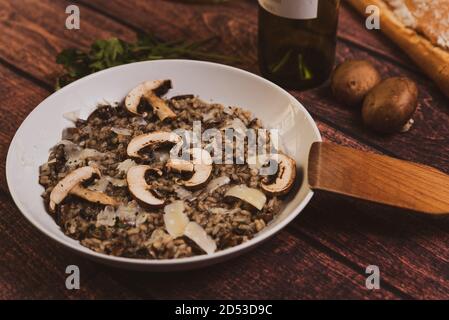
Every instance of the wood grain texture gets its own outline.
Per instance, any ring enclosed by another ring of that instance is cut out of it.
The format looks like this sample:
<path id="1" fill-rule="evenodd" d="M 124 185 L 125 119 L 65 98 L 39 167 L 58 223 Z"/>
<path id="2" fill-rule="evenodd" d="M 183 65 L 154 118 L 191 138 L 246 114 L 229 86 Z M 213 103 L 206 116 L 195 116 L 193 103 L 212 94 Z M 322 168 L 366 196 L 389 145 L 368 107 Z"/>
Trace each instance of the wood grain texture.
<path id="1" fill-rule="evenodd" d="M 199 270 L 166 274 L 156 274 L 134 273 L 113 269 L 108 270 L 107 274 L 123 283 L 134 283 L 141 291 L 143 296 L 157 297 L 163 299 L 183 298 L 196 299 L 329 299 L 341 297 L 352 299 L 375 299 L 380 297 L 389 299 L 401 297 L 390 292 L 386 287 L 379 292 L 365 289 L 365 277 L 362 270 L 357 273 L 332 257 L 287 231 L 279 234 L 254 250 L 245 255 L 219 265 Z"/>
<path id="2" fill-rule="evenodd" d="M 81 30 L 77 32 L 65 28 L 65 20 L 67 16 L 64 11 L 69 2 L 48 0 L 42 1 L 22 0 L 20 1 L 0 1 L 0 26 L 3 31 L 0 43 L 0 54 L 1 58 L 47 83 L 53 87 L 55 76 L 62 70 L 55 62 L 56 54 L 63 49 L 75 45 L 81 48 L 87 48 L 95 39 L 106 38 L 114 36 L 129 40 L 135 39 L 135 33 L 115 22 L 86 10 L 81 11 Z"/>
<path id="3" fill-rule="evenodd" d="M 0 163 L 0 191 L 8 194 L 5 172 L 5 165 L 7 152 L 11 141 L 16 131 L 22 122 L 31 111 L 43 100 L 49 95 L 48 91 L 36 85 L 31 81 L 23 78 L 17 75 L 11 70 L 0 64 L 0 80 L 2 84 L 0 87 L 0 93 L 3 103 L 0 103 L 0 157 L 2 160 Z"/>
<path id="4" fill-rule="evenodd" d="M 401 214 L 388 208 L 352 201 L 321 193 L 317 194 L 305 211 L 285 230 L 261 247 L 242 257 L 209 269 L 170 275 L 131 273 L 102 266 L 74 256 L 41 235 L 23 219 L 5 192 L 3 161 L 0 168 L 2 172 L 0 198 L 1 208 L 0 229 L 10 231 L 0 234 L 0 244 L 7 248 L 0 272 L 0 297 L 59 297 L 76 298 L 115 297 L 178 298 L 234 298 L 238 297 L 337 298 L 444 298 L 449 295 L 449 278 L 448 219 L 431 219 L 408 214 Z M 46 88 L 53 84 L 52 76 L 59 71 L 53 57 L 59 49 L 71 46 L 86 47 L 93 39 L 115 35 L 128 40 L 135 38 L 135 29 L 152 31 L 169 40 L 184 38 L 195 40 L 217 35 L 222 39 L 219 51 L 241 55 L 247 58 L 241 67 L 257 73 L 256 55 L 257 10 L 254 1 L 238 1 L 223 6 L 187 5 L 160 0 L 142 1 L 110 1 L 100 0 L 80 2 L 82 19 L 81 32 L 63 29 L 67 1 L 27 1 L 1 2 L 0 24 L 4 33 L 0 42 L 0 61 L 8 62 L 8 68 L 0 67 L 0 97 L 9 97 L 11 104 L 0 104 L 3 116 L 0 120 L 0 155 L 4 160 L 9 141 L 25 115 L 49 93 Z M 373 152 L 382 153 L 435 166 L 445 172 L 449 172 L 448 103 L 432 83 L 410 66 L 410 62 L 389 42 L 376 33 L 366 32 L 352 10 L 344 8 L 341 17 L 337 58 L 341 62 L 345 57 L 367 58 L 378 66 L 384 76 L 406 74 L 418 82 L 421 93 L 415 127 L 409 133 L 387 137 L 379 137 L 363 128 L 357 111 L 334 102 L 325 87 L 304 92 L 292 92 L 309 110 L 316 119 L 324 140 Z M 82 292 L 68 292 L 63 288 L 64 270 L 67 261 L 81 264 L 87 279 Z M 364 269 L 369 264 L 380 265 L 382 276 L 380 291 L 367 291 L 364 287 Z M 28 265 L 28 255 L 43 264 L 44 273 Z M 28 289 L 41 282 L 47 283 L 33 293 Z"/>
<path id="5" fill-rule="evenodd" d="M 313 190 L 321 190 L 335 193 L 359 199 L 397 207 L 403 209 L 425 213 L 439 215 L 449 214 L 449 176 L 434 168 L 381 155 L 361 151 L 351 148 L 345 147 L 330 143 L 317 142 L 312 145 L 309 156 L 308 177 L 309 184 Z"/>
<path id="6" fill-rule="evenodd" d="M 336 252 L 344 258 L 354 263 L 357 268 L 364 270 L 366 266 L 371 264 L 379 266 L 382 276 L 382 285 L 393 284 L 396 289 L 410 297 L 422 299 L 446 299 L 449 294 L 449 274 L 448 269 L 449 261 L 447 251 L 449 219 L 445 218 L 435 218 L 428 216 L 416 216 L 409 212 L 401 214 L 396 210 L 350 200 L 321 192 L 317 192 L 309 205 L 292 224 L 293 228 L 297 229 L 300 234 L 305 234 L 314 239 L 319 239 L 320 244 L 332 251 Z"/>
<path id="7" fill-rule="evenodd" d="M 78 256 L 55 244 L 29 224 L 12 203 L 11 199 L 6 195 L 0 192 L 0 241 L 2 248 L 2 253 L 0 257 L 0 299 L 46 299 L 79 298 L 88 299 L 93 298 L 134 297 L 133 292 L 113 285 L 114 279 L 103 279 L 101 286 L 98 282 L 97 265 Z M 80 269 L 81 279 L 81 290 L 67 290 L 65 286 L 66 272 L 66 266 L 71 264 L 77 265 Z"/>

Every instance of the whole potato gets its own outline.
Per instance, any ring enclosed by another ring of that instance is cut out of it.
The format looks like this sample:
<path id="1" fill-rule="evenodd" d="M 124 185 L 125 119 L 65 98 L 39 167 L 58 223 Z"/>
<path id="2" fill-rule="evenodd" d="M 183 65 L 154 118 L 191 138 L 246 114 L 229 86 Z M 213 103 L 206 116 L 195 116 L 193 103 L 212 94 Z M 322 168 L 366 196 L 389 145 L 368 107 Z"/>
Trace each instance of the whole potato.
<path id="1" fill-rule="evenodd" d="M 404 77 L 393 77 L 383 81 L 371 90 L 365 98 L 362 109 L 362 117 L 365 124 L 369 127 L 376 131 L 387 133 L 398 132 L 404 127 L 411 118 L 417 106 L 418 94 L 418 90 L 416 84 L 411 80 Z"/>
<path id="2" fill-rule="evenodd" d="M 350 106 L 356 106 L 361 103 L 368 92 L 381 81 L 381 77 L 376 69 L 370 62 L 363 60 L 348 60 L 341 64 L 335 69 L 331 78 L 331 89 L 336 99 Z"/>

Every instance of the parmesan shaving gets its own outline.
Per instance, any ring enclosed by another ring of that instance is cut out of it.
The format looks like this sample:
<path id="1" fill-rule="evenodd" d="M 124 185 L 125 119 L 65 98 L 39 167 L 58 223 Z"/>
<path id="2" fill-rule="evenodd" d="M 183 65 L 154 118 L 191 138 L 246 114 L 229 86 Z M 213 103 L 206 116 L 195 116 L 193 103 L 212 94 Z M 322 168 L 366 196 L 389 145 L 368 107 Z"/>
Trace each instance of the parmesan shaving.
<path id="1" fill-rule="evenodd" d="M 217 250 L 217 246 L 215 242 L 198 223 L 194 222 L 189 222 L 185 228 L 184 235 L 193 241 L 203 250 L 208 254 L 212 254 Z"/>
<path id="2" fill-rule="evenodd" d="M 91 190 L 101 192 L 105 192 L 109 183 L 108 179 L 105 177 L 99 178 L 101 179 L 96 180 L 94 184 L 89 186 L 88 189 Z"/>
<path id="3" fill-rule="evenodd" d="M 126 174 L 130 168 L 135 166 L 137 165 L 135 161 L 131 159 L 127 159 L 122 162 L 118 164 L 117 169 L 119 172 L 124 173 Z"/>
<path id="4" fill-rule="evenodd" d="M 238 198 L 250 204 L 259 210 L 263 208 L 266 202 L 266 197 L 264 193 L 258 189 L 250 188 L 245 185 L 239 185 L 231 187 L 226 193 L 224 197 L 231 197 Z"/>
<path id="5" fill-rule="evenodd" d="M 128 129 L 122 128 L 113 127 L 112 126 L 111 131 L 119 135 L 128 136 L 132 135 L 132 131 Z"/>
<path id="6" fill-rule="evenodd" d="M 206 188 L 206 190 L 208 193 L 212 193 L 217 189 L 222 186 L 230 183 L 230 178 L 226 176 L 221 176 L 210 181 Z"/>
<path id="7" fill-rule="evenodd" d="M 183 235 L 186 227 L 189 222 L 188 216 L 184 213 L 184 201 L 175 201 L 167 206 L 165 206 L 164 211 L 165 212 L 164 217 L 164 221 L 167 232 L 174 238 L 179 237 Z"/>
<path id="8" fill-rule="evenodd" d="M 115 209 L 111 206 L 106 206 L 97 216 L 96 226 L 110 226 L 110 227 L 114 226 L 116 221 L 117 215 Z"/>

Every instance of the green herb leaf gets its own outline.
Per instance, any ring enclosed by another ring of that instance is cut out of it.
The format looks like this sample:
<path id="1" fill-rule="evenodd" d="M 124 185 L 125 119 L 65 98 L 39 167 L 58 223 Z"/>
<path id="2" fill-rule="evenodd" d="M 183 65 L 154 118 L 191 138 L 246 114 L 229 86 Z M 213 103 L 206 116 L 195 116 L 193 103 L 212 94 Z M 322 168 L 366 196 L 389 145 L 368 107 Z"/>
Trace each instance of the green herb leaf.
<path id="1" fill-rule="evenodd" d="M 240 59 L 212 52 L 209 46 L 218 40 L 216 37 L 196 42 L 178 41 L 166 42 L 150 34 L 139 34 L 136 43 L 128 43 L 117 38 L 97 40 L 92 44 L 88 53 L 74 48 L 66 49 L 59 53 L 56 58 L 56 62 L 64 67 L 64 73 L 56 79 L 55 88 L 57 90 L 70 83 L 91 73 L 95 72 L 119 65 L 133 62 L 149 60 L 186 58 L 189 59 L 201 59 L 217 61 L 227 63 L 231 63 L 240 61 Z"/>

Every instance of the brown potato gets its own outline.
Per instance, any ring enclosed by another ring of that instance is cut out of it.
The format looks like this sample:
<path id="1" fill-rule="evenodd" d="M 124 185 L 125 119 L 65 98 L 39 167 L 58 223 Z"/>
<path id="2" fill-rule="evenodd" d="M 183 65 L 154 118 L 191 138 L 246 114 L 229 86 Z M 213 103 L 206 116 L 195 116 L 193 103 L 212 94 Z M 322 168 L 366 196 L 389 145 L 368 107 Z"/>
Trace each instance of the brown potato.
<path id="1" fill-rule="evenodd" d="M 362 110 L 362 117 L 365 124 L 369 127 L 376 131 L 386 133 L 399 132 L 408 123 L 417 107 L 418 91 L 416 84 L 410 79 L 403 77 L 393 77 L 383 81 L 371 90 L 365 98 Z"/>
<path id="2" fill-rule="evenodd" d="M 338 66 L 334 71 L 331 80 L 331 89 L 336 99 L 350 106 L 356 106 L 361 103 L 368 92 L 382 80 L 378 72 L 371 63 L 365 60 L 348 60 Z"/>

